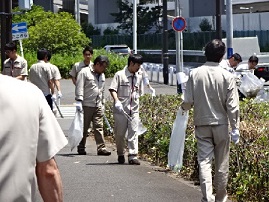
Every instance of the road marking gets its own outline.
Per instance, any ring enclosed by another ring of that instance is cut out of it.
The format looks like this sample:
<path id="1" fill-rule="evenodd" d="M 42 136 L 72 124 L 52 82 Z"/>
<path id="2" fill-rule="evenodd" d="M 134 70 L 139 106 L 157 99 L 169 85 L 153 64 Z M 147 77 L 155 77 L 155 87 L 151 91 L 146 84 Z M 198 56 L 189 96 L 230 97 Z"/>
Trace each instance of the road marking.
<path id="1" fill-rule="evenodd" d="M 64 118 L 73 118 L 75 116 L 76 108 L 75 106 L 66 106 L 62 105 L 60 106 L 59 107 L 61 112 Z M 61 118 L 59 113 L 57 110 L 56 115 L 56 117 L 59 118 Z"/>

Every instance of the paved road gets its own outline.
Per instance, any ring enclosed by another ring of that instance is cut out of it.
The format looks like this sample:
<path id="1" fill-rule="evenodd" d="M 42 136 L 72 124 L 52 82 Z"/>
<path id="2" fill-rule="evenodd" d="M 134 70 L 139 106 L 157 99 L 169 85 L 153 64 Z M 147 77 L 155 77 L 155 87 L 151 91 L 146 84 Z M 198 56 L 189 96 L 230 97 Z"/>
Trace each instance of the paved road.
<path id="1" fill-rule="evenodd" d="M 61 80 L 61 85 L 63 96 L 63 97 L 61 100 L 61 104 L 64 105 L 71 105 L 75 102 L 74 97 L 75 86 L 73 85 L 71 80 L 69 79 L 65 79 L 67 80 Z M 177 92 L 177 87 L 174 85 L 164 85 L 159 83 L 153 82 L 151 82 L 152 87 L 155 88 L 156 92 L 156 94 L 170 94 L 168 95 L 176 94 Z M 104 88 L 108 89 L 110 84 L 112 79 L 111 78 L 107 78 L 106 81 L 106 87 Z M 110 96 L 109 91 L 107 90 L 106 89 L 105 94 L 106 99 L 111 99 Z M 146 87 L 145 93 L 149 93 L 148 89 Z M 155 74 L 153 78 L 156 80 L 156 76 Z"/>
<path id="2" fill-rule="evenodd" d="M 64 202 L 85 202 L 92 201 L 101 202 L 105 201 L 110 202 L 134 202 L 138 201 L 153 202 L 196 202 L 201 200 L 201 195 L 199 187 L 195 186 L 190 182 L 185 181 L 170 173 L 160 172 L 160 168 L 153 166 L 148 162 L 142 161 L 140 166 L 129 165 L 126 163 L 120 166 L 117 162 L 117 156 L 114 143 L 107 143 L 107 147 L 112 151 L 112 156 L 97 156 L 96 151 L 96 146 L 93 137 L 88 137 L 87 146 L 86 150 L 88 154 L 84 156 L 77 155 L 75 150 L 71 151 L 69 144 L 56 155 L 56 160 L 60 169 L 64 187 Z M 71 123 L 74 112 L 74 107 L 72 104 L 74 100 L 74 87 L 71 80 L 61 80 L 63 98 L 61 101 L 61 107 L 67 117 L 63 118 L 57 118 L 65 134 L 68 135 L 68 129 Z M 155 83 L 151 84 L 156 90 L 157 94 L 176 94 L 176 86 L 167 86 Z M 38 202 L 43 201 L 37 193 Z M 107 86 L 109 86 L 111 79 L 107 79 Z M 109 95 L 107 91 L 107 96 Z"/>

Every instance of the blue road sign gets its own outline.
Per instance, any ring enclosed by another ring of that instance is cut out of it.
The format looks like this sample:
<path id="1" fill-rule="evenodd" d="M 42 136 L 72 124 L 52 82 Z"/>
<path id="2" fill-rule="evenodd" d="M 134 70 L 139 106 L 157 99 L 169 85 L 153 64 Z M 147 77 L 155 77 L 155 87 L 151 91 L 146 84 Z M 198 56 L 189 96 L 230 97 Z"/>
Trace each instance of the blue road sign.
<path id="1" fill-rule="evenodd" d="M 233 48 L 227 48 L 227 57 L 228 59 L 232 56 L 233 52 Z"/>
<path id="2" fill-rule="evenodd" d="M 27 23 L 25 22 L 21 22 L 19 23 L 13 23 L 12 26 L 12 38 L 13 42 L 15 40 L 20 40 L 26 38 L 28 38 L 29 37 L 27 27 Z"/>
<path id="3" fill-rule="evenodd" d="M 186 20 L 182 17 L 177 17 L 175 18 L 174 18 L 172 22 L 172 26 L 175 31 L 183 31 L 186 27 Z"/>

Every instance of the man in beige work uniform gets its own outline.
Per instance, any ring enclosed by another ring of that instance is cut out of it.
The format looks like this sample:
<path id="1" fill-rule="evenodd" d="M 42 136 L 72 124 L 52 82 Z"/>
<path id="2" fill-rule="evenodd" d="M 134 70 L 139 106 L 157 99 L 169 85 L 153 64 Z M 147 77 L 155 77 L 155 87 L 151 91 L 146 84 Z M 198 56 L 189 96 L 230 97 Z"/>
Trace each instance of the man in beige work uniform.
<path id="1" fill-rule="evenodd" d="M 140 163 L 137 158 L 138 152 L 138 137 L 137 133 L 139 117 L 139 97 L 141 93 L 141 88 L 143 80 L 142 78 L 142 74 L 138 74 L 140 67 L 143 62 L 143 59 L 141 55 L 134 54 L 129 56 L 128 61 L 128 66 L 125 66 L 124 69 L 117 72 L 116 73 L 111 83 L 109 90 L 114 100 L 114 106 L 113 113 L 115 124 L 114 129 L 117 149 L 118 159 L 118 163 L 123 164 L 125 161 L 124 153 L 125 149 L 125 134 L 128 129 L 127 139 L 128 145 L 128 160 L 129 164 L 140 165 Z M 130 122 L 126 119 L 126 114 L 131 118 Z"/>
<path id="2" fill-rule="evenodd" d="M 7 76 L 0 75 L 0 104 L 0 109 L 1 113 L 0 120 L 1 125 L 0 130 L 0 157 L 1 161 L 0 166 L 0 177 L 1 181 L 0 196 L 0 202 L 22 201 L 33 202 L 37 201 L 35 194 L 40 193 L 42 197 L 43 201 L 52 201 L 63 202 L 63 192 L 61 176 L 56 162 L 54 156 L 68 143 L 63 132 L 47 103 L 42 92 L 34 85 L 30 83 L 17 80 Z"/>
<path id="3" fill-rule="evenodd" d="M 86 67 L 90 67 L 90 65 L 94 64 L 91 61 L 93 54 L 93 48 L 88 46 L 86 46 L 83 51 L 83 55 L 84 59 L 83 61 L 75 63 L 72 68 L 69 74 L 72 76 L 72 81 L 74 85 L 76 85 L 76 81 L 78 73 L 84 68 Z"/>
<path id="4" fill-rule="evenodd" d="M 50 65 L 48 66 L 50 66 L 53 79 L 54 86 L 57 90 L 57 91 L 58 96 L 56 97 L 60 98 L 62 97 L 61 88 L 60 82 L 61 76 L 59 69 L 57 66 L 51 63 L 50 62 L 51 57 L 52 55 L 50 51 L 48 51 L 47 58 L 46 62 L 48 62 L 46 63 Z"/>
<path id="5" fill-rule="evenodd" d="M 58 90 L 53 92 L 55 92 L 52 96 L 52 100 L 56 100 L 55 101 L 53 104 L 53 112 L 56 116 L 57 112 L 57 107 L 55 106 L 56 102 L 60 103 L 60 100 L 62 96 L 61 89 L 60 81 L 61 77 L 61 75 L 58 67 L 50 62 L 51 57 L 52 55 L 50 51 L 48 51 L 46 63 L 50 66 L 52 77 L 54 89 L 56 88 L 56 90 Z M 57 96 L 56 97 L 56 92 L 57 92 Z"/>
<path id="6" fill-rule="evenodd" d="M 46 98 L 47 101 L 52 111 L 53 107 L 52 104 L 54 96 L 52 97 L 53 93 L 54 95 L 54 90 L 53 79 L 51 71 L 49 64 L 46 63 L 47 59 L 47 55 L 48 53 L 46 49 L 41 49 L 37 51 L 37 56 L 38 62 L 32 65 L 30 69 L 29 75 L 29 79 L 31 83 L 35 84 L 43 93 Z"/>
<path id="7" fill-rule="evenodd" d="M 181 106 L 183 110 L 187 110 L 194 106 L 194 116 L 195 134 L 197 141 L 198 157 L 200 184 L 203 196 L 202 202 L 225 202 L 227 199 L 227 193 L 226 188 L 228 179 L 229 165 L 230 138 L 235 143 L 239 143 L 239 101 L 235 78 L 233 74 L 227 74 L 227 70 L 223 69 L 219 63 L 221 60 L 225 52 L 225 45 L 222 41 L 215 39 L 208 43 L 205 48 L 205 54 L 207 61 L 205 64 L 191 71 L 189 79 L 186 85 L 186 89 L 184 95 L 184 100 Z M 216 192 L 216 196 L 213 195 L 211 165 L 213 156 L 215 160 L 215 172 L 214 183 Z M 232 130 L 229 135 L 229 122 Z"/>
<path id="8" fill-rule="evenodd" d="M 3 75 L 7 75 L 21 80 L 26 80 L 27 78 L 28 73 L 27 68 L 27 61 L 22 57 L 17 54 L 17 47 L 15 43 L 11 42 L 12 43 L 7 43 L 5 46 L 5 52 L 6 54 L 9 58 L 4 61 L 4 65 L 2 73 Z"/>
<path id="9" fill-rule="evenodd" d="M 93 131 L 97 147 L 97 155 L 109 155 L 112 153 L 106 149 L 105 144 L 103 130 L 104 103 L 105 103 L 104 95 L 105 81 L 105 77 L 104 73 L 106 68 L 109 64 L 109 59 L 105 56 L 99 56 L 94 60 L 94 64 L 88 68 L 83 68 L 79 73 L 76 80 L 75 96 L 77 108 L 78 111 L 82 111 L 83 108 L 84 116 L 84 126 L 83 137 L 78 147 L 78 153 L 81 155 L 86 155 L 85 147 L 88 133 L 88 129 L 91 123 L 93 124 Z"/>

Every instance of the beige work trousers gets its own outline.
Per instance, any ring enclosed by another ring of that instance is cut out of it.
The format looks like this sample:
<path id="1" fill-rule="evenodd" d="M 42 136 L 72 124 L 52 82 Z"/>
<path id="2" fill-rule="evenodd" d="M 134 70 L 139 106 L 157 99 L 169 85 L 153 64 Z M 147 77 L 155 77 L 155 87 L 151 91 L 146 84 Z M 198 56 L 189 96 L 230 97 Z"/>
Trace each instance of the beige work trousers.
<path id="1" fill-rule="evenodd" d="M 195 135 L 197 139 L 198 156 L 199 170 L 199 174 L 201 190 L 203 195 L 202 202 L 222 202 L 226 201 L 227 197 L 227 191 L 226 189 L 228 180 L 229 164 L 230 137 L 228 130 L 228 125 L 214 125 L 210 126 L 195 126 Z M 212 159 L 214 156 L 215 168 L 214 185 L 216 192 L 216 196 L 213 195 L 212 182 Z"/>
<path id="2" fill-rule="evenodd" d="M 91 123 L 92 123 L 93 131 L 97 147 L 97 150 L 99 150 L 103 148 L 105 148 L 105 144 L 103 130 L 103 114 L 102 107 L 91 107 L 83 106 L 84 118 L 83 137 L 78 147 L 80 149 L 84 149 L 86 144 L 86 140 L 89 132 L 88 131 L 89 128 Z"/>
<path id="3" fill-rule="evenodd" d="M 113 114 L 115 123 L 114 128 L 115 137 L 117 150 L 117 153 L 119 156 L 124 155 L 126 143 L 126 140 L 125 135 L 128 129 L 127 137 L 128 153 L 128 160 L 136 159 L 137 158 L 138 150 L 138 137 L 137 132 L 138 126 L 139 116 L 138 112 L 131 115 L 132 121 L 128 121 L 124 114 L 115 113 Z"/>

